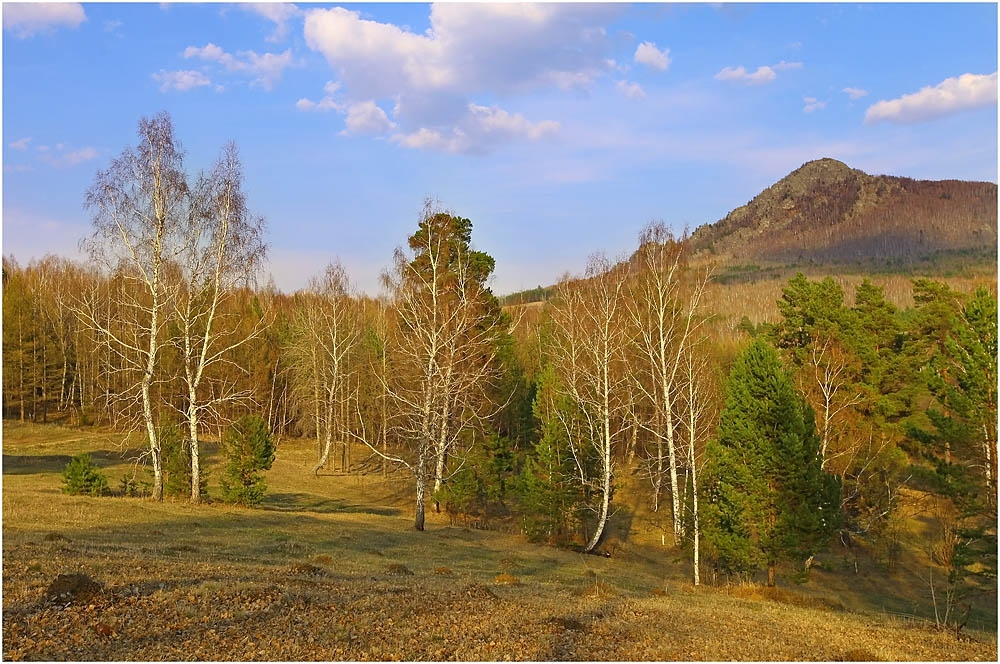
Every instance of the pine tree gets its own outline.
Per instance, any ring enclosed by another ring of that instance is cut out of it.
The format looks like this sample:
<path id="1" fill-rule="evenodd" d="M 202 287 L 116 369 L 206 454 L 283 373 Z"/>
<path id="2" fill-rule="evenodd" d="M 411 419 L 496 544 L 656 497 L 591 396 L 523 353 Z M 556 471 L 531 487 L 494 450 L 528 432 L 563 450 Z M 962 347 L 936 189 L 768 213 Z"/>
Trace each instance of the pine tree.
<path id="1" fill-rule="evenodd" d="M 539 540 L 564 534 L 576 522 L 577 512 L 585 500 L 585 484 L 575 477 L 580 473 L 574 464 L 574 456 L 569 449 L 571 444 L 568 433 L 574 427 L 575 415 L 569 399 L 559 390 L 557 374 L 549 365 L 541 371 L 537 380 L 537 391 L 533 405 L 533 414 L 539 424 L 540 436 L 526 455 L 521 472 L 513 483 L 513 492 L 523 515 L 522 527 L 530 539 Z"/>
<path id="2" fill-rule="evenodd" d="M 249 506 L 260 504 L 266 492 L 266 483 L 261 471 L 271 469 L 275 456 L 275 448 L 273 438 L 267 423 L 262 417 L 255 415 L 246 415 L 230 425 L 223 441 L 229 460 L 221 484 L 223 496 L 227 501 Z"/>
<path id="3" fill-rule="evenodd" d="M 98 467 L 92 464 L 90 454 L 83 453 L 72 458 L 62 473 L 63 481 L 63 492 L 72 495 L 87 495 L 95 497 L 103 496 L 108 493 L 108 484 L 105 476 Z"/>
<path id="4" fill-rule="evenodd" d="M 762 565 L 768 568 L 768 585 L 774 585 L 775 565 L 782 559 L 804 558 L 821 548 L 840 523 L 839 509 L 840 487 L 838 479 L 822 471 L 812 410 L 796 392 L 773 347 L 762 341 L 753 342 L 736 361 L 730 374 L 725 406 L 720 419 L 717 440 L 709 444 L 704 479 L 706 540 L 726 571 L 749 577 Z"/>

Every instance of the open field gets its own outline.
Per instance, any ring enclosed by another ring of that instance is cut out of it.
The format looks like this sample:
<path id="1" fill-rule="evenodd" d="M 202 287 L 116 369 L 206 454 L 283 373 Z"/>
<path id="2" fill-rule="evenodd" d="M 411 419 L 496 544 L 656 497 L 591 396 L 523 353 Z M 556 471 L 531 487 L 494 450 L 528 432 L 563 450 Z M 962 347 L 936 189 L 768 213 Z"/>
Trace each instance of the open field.
<path id="1" fill-rule="evenodd" d="M 757 588 L 692 588 L 687 581 L 688 564 L 664 548 L 637 509 L 630 536 L 612 535 L 610 559 L 528 544 L 519 536 L 450 526 L 445 516 L 429 514 L 426 533 L 413 532 L 409 492 L 403 482 L 383 482 L 381 475 L 311 477 L 307 470 L 315 452 L 312 441 L 283 440 L 268 478 L 270 494 L 262 509 L 247 510 L 214 503 L 195 507 L 179 502 L 156 503 L 145 499 L 70 497 L 59 492 L 59 473 L 71 454 L 90 450 L 113 486 L 133 468 L 123 457 L 115 436 L 67 428 L 4 422 L 3 457 L 3 656 L 7 659 L 129 660 L 154 659 L 321 660 L 325 659 L 734 660 L 996 660 L 996 613 L 961 640 L 928 627 L 926 621 L 902 618 L 879 610 L 928 615 L 913 577 L 904 570 L 889 578 L 865 568 L 859 576 L 832 569 L 839 557 L 831 553 L 807 583 L 770 592 Z M 102 585 L 67 605 L 45 601 L 46 590 L 59 574 L 84 572 Z M 215 489 L 218 459 L 209 445 L 210 486 Z M 517 584 L 498 585 L 497 575 L 515 576 Z"/>

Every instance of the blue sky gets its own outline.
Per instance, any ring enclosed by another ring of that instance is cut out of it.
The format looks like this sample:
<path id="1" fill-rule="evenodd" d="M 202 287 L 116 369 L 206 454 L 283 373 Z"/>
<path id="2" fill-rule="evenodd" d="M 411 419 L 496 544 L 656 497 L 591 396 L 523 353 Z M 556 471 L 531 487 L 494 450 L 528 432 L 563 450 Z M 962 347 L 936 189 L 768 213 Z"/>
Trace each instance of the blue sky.
<path id="1" fill-rule="evenodd" d="M 134 141 L 137 120 L 162 110 L 170 111 L 192 172 L 209 167 L 225 140 L 235 140 L 242 151 L 251 206 L 269 220 L 270 271 L 282 289 L 295 290 L 333 258 L 341 259 L 359 288 L 375 293 L 378 275 L 414 227 L 425 196 L 474 221 L 474 243 L 497 259 L 494 289 L 498 294 L 554 282 L 563 271 L 579 272 L 594 250 L 616 255 L 631 250 L 642 225 L 659 218 L 679 230 L 716 220 L 807 160 L 828 156 L 869 172 L 932 179 L 997 180 L 997 8 L 996 4 L 558 5 L 301 4 L 297 5 L 175 4 L 18 5 L 3 4 L 3 252 L 24 261 L 51 252 L 74 256 L 90 224 L 82 199 L 97 170 Z"/>

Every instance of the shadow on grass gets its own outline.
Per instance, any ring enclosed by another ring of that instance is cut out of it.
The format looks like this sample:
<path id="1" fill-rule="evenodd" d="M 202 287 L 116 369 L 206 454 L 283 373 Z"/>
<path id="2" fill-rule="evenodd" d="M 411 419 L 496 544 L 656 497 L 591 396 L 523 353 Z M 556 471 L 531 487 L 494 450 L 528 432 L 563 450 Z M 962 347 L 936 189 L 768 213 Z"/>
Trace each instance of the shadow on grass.
<path id="1" fill-rule="evenodd" d="M 382 516 L 397 516 L 401 512 L 397 509 L 388 507 L 364 506 L 349 503 L 343 500 L 322 497 L 314 494 L 298 493 L 272 493 L 265 497 L 260 509 L 267 511 L 298 512 L 326 514 L 335 513 L 347 513 L 370 514 Z"/>
<path id="2" fill-rule="evenodd" d="M 3 475 L 21 475 L 45 473 L 62 472 L 73 456 L 67 454 L 45 455 L 14 455 L 2 454 Z M 91 460 L 94 464 L 100 467 L 106 467 L 124 463 L 129 460 L 128 451 L 124 454 L 119 450 L 99 450 L 90 452 Z"/>

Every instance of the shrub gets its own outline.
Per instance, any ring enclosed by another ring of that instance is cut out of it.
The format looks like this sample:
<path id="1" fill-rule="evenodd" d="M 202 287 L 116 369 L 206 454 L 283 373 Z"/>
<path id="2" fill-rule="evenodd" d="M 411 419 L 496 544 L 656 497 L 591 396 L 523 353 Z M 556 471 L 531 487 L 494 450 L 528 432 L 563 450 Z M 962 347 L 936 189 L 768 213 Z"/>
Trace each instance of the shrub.
<path id="1" fill-rule="evenodd" d="M 120 481 L 118 492 L 118 495 L 125 497 L 139 497 L 147 494 L 143 492 L 138 481 L 133 477 L 127 477 L 123 476 Z"/>
<path id="2" fill-rule="evenodd" d="M 223 496 L 226 501 L 251 506 L 260 504 L 266 492 L 266 483 L 261 471 L 271 469 L 275 456 L 275 448 L 272 435 L 265 420 L 258 415 L 247 415 L 232 423 L 222 440 L 228 459 L 226 470 L 220 482 Z"/>
<path id="3" fill-rule="evenodd" d="M 91 463 L 91 458 L 89 454 L 83 453 L 71 459 L 63 472 L 63 492 L 72 495 L 79 495 L 102 496 L 108 492 L 108 484 L 105 476 L 98 468 Z"/>

